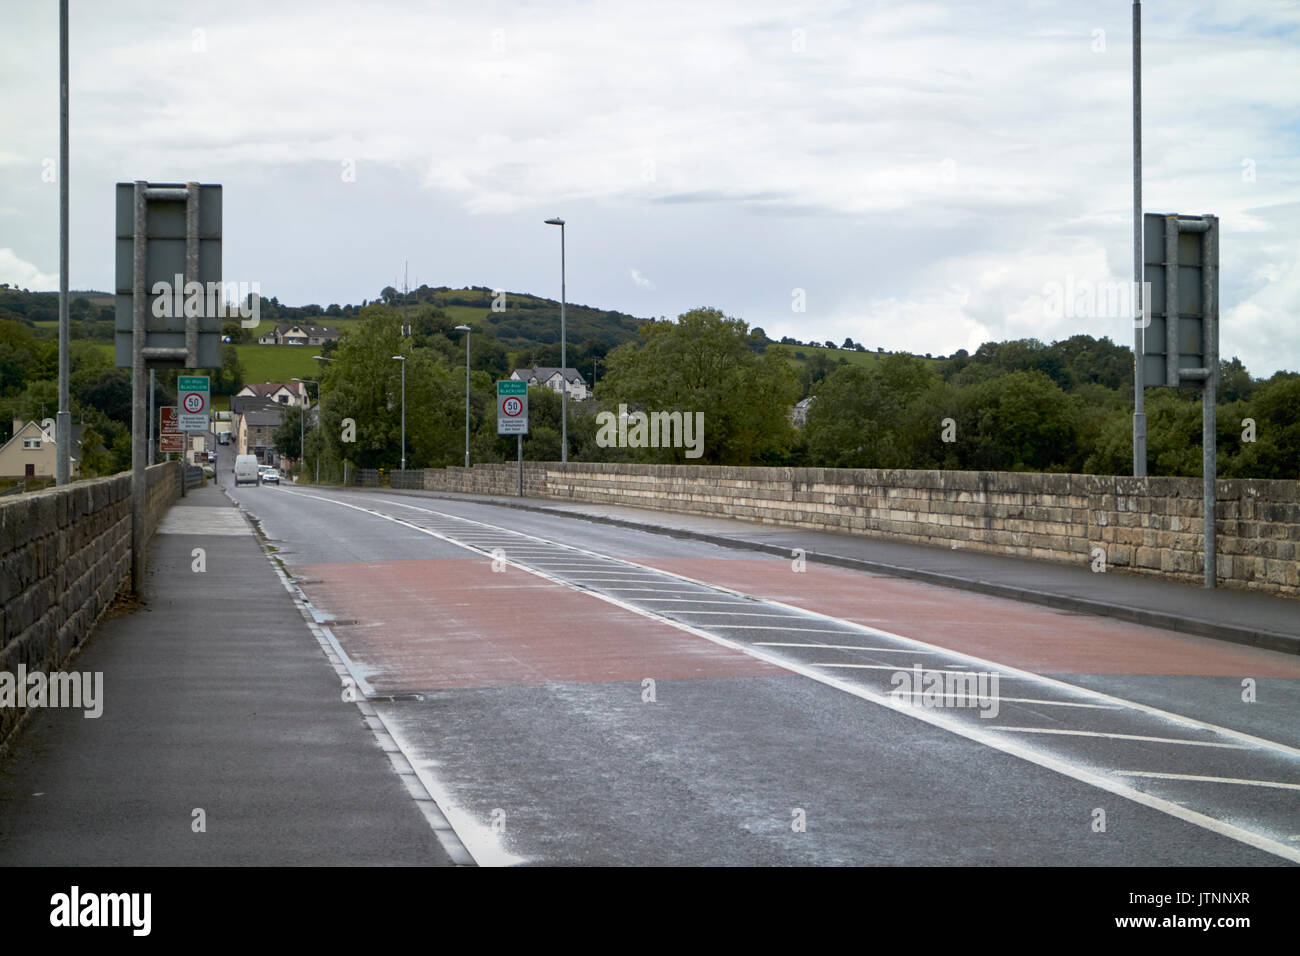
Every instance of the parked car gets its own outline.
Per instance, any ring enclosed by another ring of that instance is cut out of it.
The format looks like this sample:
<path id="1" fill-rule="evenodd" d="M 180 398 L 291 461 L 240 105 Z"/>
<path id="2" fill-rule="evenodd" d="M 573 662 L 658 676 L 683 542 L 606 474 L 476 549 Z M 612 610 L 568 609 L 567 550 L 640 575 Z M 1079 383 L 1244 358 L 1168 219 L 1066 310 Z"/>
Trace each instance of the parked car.
<path id="1" fill-rule="evenodd" d="M 261 484 L 261 473 L 255 455 L 240 455 L 236 457 L 234 469 L 235 481 L 236 486 L 243 483 Z"/>

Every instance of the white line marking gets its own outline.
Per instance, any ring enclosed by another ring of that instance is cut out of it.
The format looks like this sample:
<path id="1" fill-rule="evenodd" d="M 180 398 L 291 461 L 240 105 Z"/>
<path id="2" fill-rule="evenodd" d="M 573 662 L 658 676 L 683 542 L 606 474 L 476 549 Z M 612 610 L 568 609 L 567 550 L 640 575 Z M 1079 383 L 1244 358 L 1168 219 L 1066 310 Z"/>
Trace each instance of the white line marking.
<path id="1" fill-rule="evenodd" d="M 898 671 L 907 672 L 906 668 L 901 668 L 897 665 L 813 662 L 810 666 L 849 669 Z M 949 674 L 972 675 L 977 672 L 963 669 L 951 669 L 928 667 L 923 669 L 924 674 Z M 989 675 L 1005 678 L 1009 675 L 993 673 Z"/>
<path id="2" fill-rule="evenodd" d="M 1066 759 L 999 735 L 995 731 L 971 724 L 942 709 L 920 709 L 880 692 L 827 675 L 808 666 L 675 620 L 610 595 L 583 589 L 542 571 L 523 565 L 515 565 L 524 571 L 659 622 L 748 655 L 856 697 L 866 700 L 1000 751 L 1271 854 L 1300 863 L 1300 849 L 1116 781 L 1111 775 L 1074 764 Z M 1004 677 L 1011 673 L 1110 703 L 1115 703 L 1175 722 L 1208 729 L 1298 756 L 1300 750 L 1228 729 L 1006 666 L 853 622 L 842 622 L 866 632 L 936 650 L 986 666 L 1001 669 Z M 289 492 L 377 516 L 475 552 L 479 549 L 382 512 L 319 495 L 311 495 L 296 491 Z M 753 596 L 670 572 L 659 573 L 721 592 L 749 598 Z M 841 621 L 826 615 L 768 600 L 769 604 L 826 620 Z M 571 545 L 558 545 L 594 557 L 608 557 Z M 445 517 L 456 517 L 399 502 L 402 506 Z M 636 566 L 635 562 L 609 556 L 609 560 Z M 469 518 L 457 518 L 469 524 L 486 524 Z M 514 532 L 524 537 L 538 539 L 523 532 Z"/>
<path id="3" fill-rule="evenodd" d="M 780 617 L 786 616 L 778 613 L 764 612 L 732 611 L 710 611 L 686 609 L 669 609 L 676 613 L 695 615 L 714 615 L 737 616 Z"/>
<path id="4" fill-rule="evenodd" d="M 717 628 L 751 630 L 776 630 L 784 632 L 815 633 L 826 633 L 848 635 L 856 632 L 846 630 L 842 628 L 823 628 L 790 626 L 729 624 L 712 624 L 711 627 Z M 947 656 L 953 656 L 953 652 L 937 650 L 933 652 L 920 651 L 917 653 L 937 653 Z"/>
<path id="5" fill-rule="evenodd" d="M 938 652 L 928 651 L 920 651 L 910 648 L 895 648 L 829 644 L 782 642 L 754 642 L 756 646 L 764 646 L 821 649 L 839 649 L 889 653 L 926 654 L 938 654 Z"/>
<path id="6" fill-rule="evenodd" d="M 1072 736 L 1105 738 L 1221 748 L 1228 749 L 1254 749 L 1244 744 L 1192 740 L 1181 738 L 1168 738 L 1142 735 L 1062 729 L 1015 727 L 992 725 L 993 729 L 1009 732 L 1049 734 Z"/>
<path id="7" fill-rule="evenodd" d="M 1211 776 L 1169 773 L 1115 770 L 1111 773 L 1122 776 L 1181 780 L 1201 782 L 1211 782 L 1264 787 L 1271 788 L 1300 790 L 1300 784 L 1274 781 L 1267 781 Z M 1297 839 L 1294 835 L 1291 839 Z"/>
<path id="8" fill-rule="evenodd" d="M 1123 708 L 1113 705 L 1097 704 L 1041 699 L 1013 697 L 1008 697 L 997 695 L 997 701 L 1004 703 L 1023 703 L 1096 709 L 1118 710 Z M 895 690 L 890 693 L 921 697 L 934 692 L 928 691 L 907 691 Z M 961 696 L 954 693 L 943 693 L 943 698 Z"/>

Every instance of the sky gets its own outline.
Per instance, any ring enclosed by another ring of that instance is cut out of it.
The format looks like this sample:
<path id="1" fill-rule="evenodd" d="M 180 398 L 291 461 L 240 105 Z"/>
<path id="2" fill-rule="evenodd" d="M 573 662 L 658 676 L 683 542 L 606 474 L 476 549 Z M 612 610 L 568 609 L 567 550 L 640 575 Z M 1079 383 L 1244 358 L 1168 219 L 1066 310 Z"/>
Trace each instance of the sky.
<path id="1" fill-rule="evenodd" d="M 642 316 L 670 316 L 707 305 L 780 336 L 940 355 L 1014 337 L 1053 341 L 1081 332 L 1132 345 L 1132 318 L 1088 294 L 1132 279 L 1131 3 L 1024 0 L 774 3 L 762 0 L 671 2 L 334 2 L 71 0 L 71 288 L 112 289 L 115 181 L 198 181 L 223 184 L 223 273 L 289 305 L 361 302 L 390 284 L 477 285 L 560 298 L 560 231 L 542 220 L 565 217 L 567 300 Z M 1221 355 L 1240 357 L 1255 376 L 1300 369 L 1300 10 L 1297 0 L 1166 0 L 1143 4 L 1144 210 L 1221 217 Z M 52 0 L 6 0 L 0 69 L 0 281 L 32 289 L 58 289 L 58 5 Z"/>

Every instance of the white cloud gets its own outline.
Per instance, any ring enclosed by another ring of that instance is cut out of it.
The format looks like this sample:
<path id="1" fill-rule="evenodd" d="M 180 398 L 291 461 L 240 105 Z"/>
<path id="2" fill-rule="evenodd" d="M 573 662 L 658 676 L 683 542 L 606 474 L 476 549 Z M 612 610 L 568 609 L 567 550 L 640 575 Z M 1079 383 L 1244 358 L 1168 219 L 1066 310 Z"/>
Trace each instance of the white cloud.
<path id="1" fill-rule="evenodd" d="M 19 287 L 34 291 L 57 291 L 59 287 L 59 274 L 49 274 L 40 272 L 36 266 L 22 259 L 11 249 L 0 247 L 0 282 L 4 282 L 14 287 Z"/>
<path id="2" fill-rule="evenodd" d="M 655 289 L 654 283 L 642 274 L 639 270 L 632 268 L 629 271 L 632 281 L 638 288 L 647 289 Z"/>

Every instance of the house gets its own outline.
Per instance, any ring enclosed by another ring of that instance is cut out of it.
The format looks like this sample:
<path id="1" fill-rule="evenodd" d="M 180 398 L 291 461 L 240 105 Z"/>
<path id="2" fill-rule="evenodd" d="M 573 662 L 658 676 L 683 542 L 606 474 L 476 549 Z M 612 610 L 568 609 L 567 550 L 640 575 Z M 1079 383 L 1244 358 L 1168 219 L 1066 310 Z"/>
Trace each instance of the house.
<path id="1" fill-rule="evenodd" d="M 301 404 L 307 407 L 311 406 L 310 396 L 303 383 L 271 383 L 251 383 L 246 385 L 232 397 L 231 410 L 236 410 L 233 398 L 247 398 L 271 401 L 283 405 L 297 406 Z"/>
<path id="2" fill-rule="evenodd" d="M 337 330 L 329 327 L 305 324 L 281 324 L 275 326 L 272 330 L 260 336 L 257 342 L 264 345 L 298 345 L 319 346 L 328 341 L 336 340 L 341 336 Z"/>
<path id="3" fill-rule="evenodd" d="M 22 478 L 27 477 L 55 477 L 57 472 L 57 446 L 52 422 L 47 433 L 38 422 L 15 417 L 13 421 L 13 436 L 0 447 L 0 477 Z M 81 456 L 80 449 L 83 425 L 72 425 L 70 461 L 69 475 L 73 478 L 79 477 Z"/>
<path id="4" fill-rule="evenodd" d="M 792 423 L 797 427 L 805 427 L 808 411 L 817 397 L 815 396 L 810 396 L 798 402 L 793 408 L 791 414 Z"/>
<path id="5" fill-rule="evenodd" d="M 274 448 L 274 434 L 283 422 L 282 410 L 273 405 L 268 405 L 258 408 L 250 408 L 237 416 L 235 428 L 237 455 L 254 454 L 261 460 L 265 460 L 266 450 Z"/>
<path id="6" fill-rule="evenodd" d="M 535 367 L 514 370 L 510 379 L 524 381 L 531 385 L 541 385 L 559 392 L 562 386 L 566 388 L 568 395 L 576 400 L 584 400 L 591 394 L 587 384 L 579 372 L 573 368 L 561 369 L 557 367 Z"/>

